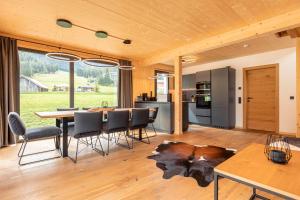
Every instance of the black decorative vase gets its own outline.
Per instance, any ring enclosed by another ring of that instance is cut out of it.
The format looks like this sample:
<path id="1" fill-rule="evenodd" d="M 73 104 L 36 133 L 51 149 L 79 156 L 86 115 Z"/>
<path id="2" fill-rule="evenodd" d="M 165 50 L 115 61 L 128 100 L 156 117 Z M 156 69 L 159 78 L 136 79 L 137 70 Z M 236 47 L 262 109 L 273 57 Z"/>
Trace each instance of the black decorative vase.
<path id="1" fill-rule="evenodd" d="M 267 158 L 275 163 L 282 164 L 287 164 L 291 158 L 293 156 L 292 155 L 288 141 L 288 140 L 286 137 L 278 135 L 272 134 L 270 134 L 267 139 L 264 152 Z"/>

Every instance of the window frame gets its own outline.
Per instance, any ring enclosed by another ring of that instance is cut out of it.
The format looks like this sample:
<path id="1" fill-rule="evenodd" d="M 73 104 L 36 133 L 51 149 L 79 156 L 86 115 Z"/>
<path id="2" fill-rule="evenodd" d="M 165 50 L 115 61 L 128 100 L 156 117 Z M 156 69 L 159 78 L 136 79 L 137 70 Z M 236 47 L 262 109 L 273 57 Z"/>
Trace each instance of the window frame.
<path id="1" fill-rule="evenodd" d="M 75 64 L 74 62 L 70 62 L 69 65 L 69 92 L 68 90 L 69 96 L 69 108 L 74 108 L 75 104 Z M 45 51 L 39 50 L 29 48 L 19 47 L 18 46 L 18 51 L 24 51 L 32 53 L 42 54 L 44 55 L 49 52 Z M 118 71 L 118 78 L 117 91 L 119 91 L 119 86 L 120 74 Z M 117 102 L 119 102 L 119 95 L 117 92 Z M 19 108 L 20 106 L 20 94 L 19 96 Z M 19 77 L 18 77 L 16 78 L 21 78 Z M 117 106 L 119 106 L 118 104 Z M 20 85 L 19 86 L 20 88 Z"/>

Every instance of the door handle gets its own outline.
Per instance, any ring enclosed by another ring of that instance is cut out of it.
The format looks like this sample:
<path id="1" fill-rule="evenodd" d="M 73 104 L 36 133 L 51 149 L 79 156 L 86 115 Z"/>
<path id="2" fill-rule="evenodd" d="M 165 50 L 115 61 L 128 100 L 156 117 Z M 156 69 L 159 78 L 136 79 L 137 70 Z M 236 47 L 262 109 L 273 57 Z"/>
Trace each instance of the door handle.
<path id="1" fill-rule="evenodd" d="M 251 99 L 254 99 L 252 97 L 248 97 L 247 100 L 247 102 L 250 102 Z"/>

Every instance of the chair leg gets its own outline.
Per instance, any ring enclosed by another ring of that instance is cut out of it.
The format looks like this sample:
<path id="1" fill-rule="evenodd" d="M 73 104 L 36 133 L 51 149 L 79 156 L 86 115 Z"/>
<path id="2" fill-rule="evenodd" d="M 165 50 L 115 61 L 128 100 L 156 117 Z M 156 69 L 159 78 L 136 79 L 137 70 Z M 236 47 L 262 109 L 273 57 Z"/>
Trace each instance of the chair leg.
<path id="1" fill-rule="evenodd" d="M 78 149 L 79 143 L 79 139 L 77 139 L 76 153 L 75 158 L 75 163 L 77 163 Z"/>
<path id="2" fill-rule="evenodd" d="M 93 147 L 94 149 L 92 137 L 90 137 L 92 149 Z"/>
<path id="3" fill-rule="evenodd" d="M 105 155 L 105 153 L 103 147 L 101 143 L 100 137 L 101 136 L 97 135 L 96 142 L 95 142 L 93 150 L 99 153 L 100 153 L 100 151 L 97 147 L 97 142 L 99 139 L 99 143 L 101 148 L 101 152 L 104 157 Z"/>
<path id="4" fill-rule="evenodd" d="M 151 123 L 152 125 L 152 127 L 155 133 L 155 136 L 157 136 L 157 133 L 153 123 Z"/>
<path id="5" fill-rule="evenodd" d="M 109 148 L 110 138 L 110 134 L 108 134 L 108 139 L 107 142 L 108 140 L 107 146 L 108 144 L 107 148 L 107 152 L 106 155 L 109 155 Z"/>
<path id="6" fill-rule="evenodd" d="M 127 134 L 126 132 L 123 132 L 125 138 L 128 146 L 128 149 L 130 149 L 130 145 L 128 141 Z"/>
<path id="7" fill-rule="evenodd" d="M 57 151 L 56 146 L 56 142 L 55 145 L 55 149 L 48 150 L 32 153 L 24 154 L 28 141 L 26 140 L 25 139 L 22 143 L 20 148 L 18 154 L 19 159 L 18 164 L 21 166 L 29 164 L 31 164 L 35 163 L 49 160 L 59 158 L 62 156 L 62 152 L 59 144 L 59 146 L 58 146 L 60 153 L 60 155 L 58 156 L 56 156 L 44 159 L 33 161 L 24 163 L 20 163 L 22 162 L 22 158 L 26 156 L 28 156 L 40 154 L 49 152 L 53 151 Z"/>
<path id="8" fill-rule="evenodd" d="M 69 147 L 71 140 L 72 137 L 70 137 L 68 143 L 68 147 Z"/>
<path id="9" fill-rule="evenodd" d="M 58 149 L 62 157 L 61 144 L 60 146 L 60 141 L 58 141 L 59 138 L 58 137 L 54 137 L 55 147 L 56 149 L 58 146 Z"/>
<path id="10" fill-rule="evenodd" d="M 144 130 L 146 135 L 147 141 L 148 139 L 148 144 L 150 144 L 150 140 L 147 133 L 146 128 L 144 128 Z"/>
<path id="11" fill-rule="evenodd" d="M 101 149 L 102 153 L 103 151 L 103 157 L 105 155 L 104 150 L 102 146 L 101 141 L 99 136 L 96 137 L 98 138 Z"/>
<path id="12" fill-rule="evenodd" d="M 24 165 L 20 163 L 22 162 L 21 161 L 23 157 L 23 156 L 27 143 L 27 141 L 22 142 L 24 143 L 24 146 L 21 152 L 21 156 L 20 154 L 19 158 L 20 156 L 18 164 L 20 165 Z"/>
<path id="13" fill-rule="evenodd" d="M 20 157 L 20 153 L 22 149 L 25 142 L 25 140 L 23 140 L 23 141 L 20 148 L 18 152 L 18 157 Z"/>
<path id="14" fill-rule="evenodd" d="M 132 145 L 131 143 L 131 148 L 133 149 L 134 138 L 135 134 L 134 136 L 134 130 L 132 130 L 131 133 L 132 134 L 131 141 Z"/>

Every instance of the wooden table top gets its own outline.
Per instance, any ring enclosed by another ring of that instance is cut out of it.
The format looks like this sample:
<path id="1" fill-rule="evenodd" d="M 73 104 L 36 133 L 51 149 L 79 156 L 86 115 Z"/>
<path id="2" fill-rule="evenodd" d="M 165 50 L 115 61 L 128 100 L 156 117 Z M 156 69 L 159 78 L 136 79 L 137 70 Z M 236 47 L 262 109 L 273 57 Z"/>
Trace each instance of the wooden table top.
<path id="1" fill-rule="evenodd" d="M 70 117 L 74 117 L 74 112 L 98 112 L 103 111 L 104 115 L 105 114 L 109 111 L 115 110 L 116 111 L 120 111 L 127 110 L 131 112 L 133 108 L 119 108 L 115 109 L 109 108 L 94 108 L 89 110 L 85 110 L 67 111 L 57 111 L 39 112 L 35 112 L 35 116 L 36 115 L 41 118 L 54 118 L 58 119 L 59 118 Z M 155 110 L 150 108 L 150 109 L 148 110 L 153 111 Z M 140 108 L 136 108 L 134 109 L 138 109 Z"/>
<path id="2" fill-rule="evenodd" d="M 245 182 L 282 194 L 295 199 L 300 199 L 300 151 L 292 151 L 292 157 L 288 164 L 284 165 L 276 164 L 268 160 L 264 154 L 264 145 L 258 144 L 251 144 L 236 155 L 225 161 L 219 165 L 215 168 L 215 172 L 226 175 Z"/>

